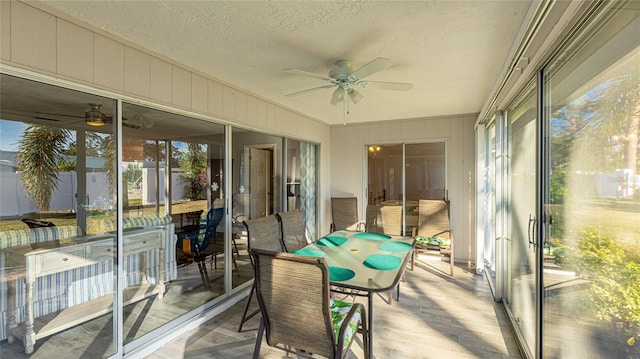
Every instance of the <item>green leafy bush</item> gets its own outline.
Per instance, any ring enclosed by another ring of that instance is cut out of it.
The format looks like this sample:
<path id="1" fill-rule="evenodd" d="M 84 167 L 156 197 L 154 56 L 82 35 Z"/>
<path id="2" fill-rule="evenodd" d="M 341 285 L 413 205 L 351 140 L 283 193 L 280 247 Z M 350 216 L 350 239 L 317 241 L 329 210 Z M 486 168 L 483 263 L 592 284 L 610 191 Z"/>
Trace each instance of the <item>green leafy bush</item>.
<path id="1" fill-rule="evenodd" d="M 571 254 L 571 262 L 579 274 L 585 279 L 593 281 L 589 291 L 591 305 L 597 319 L 610 322 L 617 336 L 624 338 L 629 352 L 638 353 L 640 349 L 640 290 L 640 265 L 626 257 L 622 246 L 615 240 L 591 228 L 584 230 L 578 240 L 577 247 Z"/>

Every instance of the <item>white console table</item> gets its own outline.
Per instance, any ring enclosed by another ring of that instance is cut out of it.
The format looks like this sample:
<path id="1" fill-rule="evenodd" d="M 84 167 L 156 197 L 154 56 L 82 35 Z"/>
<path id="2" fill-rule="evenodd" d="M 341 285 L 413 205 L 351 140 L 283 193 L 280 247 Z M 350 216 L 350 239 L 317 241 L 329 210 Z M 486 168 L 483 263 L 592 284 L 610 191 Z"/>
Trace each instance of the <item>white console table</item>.
<path id="1" fill-rule="evenodd" d="M 113 311 L 113 295 L 108 295 L 64 309 L 59 312 L 46 315 L 38 318 L 34 318 L 34 291 L 37 278 L 102 262 L 114 260 L 116 253 L 115 236 L 110 234 L 97 235 L 42 242 L 36 244 L 6 248 L 2 250 L 6 273 L 11 273 L 13 278 L 25 278 L 26 319 L 24 323 L 17 324 L 15 315 L 16 299 L 15 280 L 9 280 L 8 292 L 9 306 L 8 331 L 8 339 L 11 343 L 16 339 L 22 340 L 27 354 L 32 354 L 37 340 L 77 325 Z M 137 228 L 125 230 L 123 243 L 125 256 L 141 253 L 142 284 L 125 289 L 123 306 L 158 293 L 161 299 L 165 291 L 163 250 L 163 229 L 154 227 Z M 155 249 L 159 252 L 158 284 L 153 285 L 148 282 L 146 275 L 147 262 L 146 253 Z"/>

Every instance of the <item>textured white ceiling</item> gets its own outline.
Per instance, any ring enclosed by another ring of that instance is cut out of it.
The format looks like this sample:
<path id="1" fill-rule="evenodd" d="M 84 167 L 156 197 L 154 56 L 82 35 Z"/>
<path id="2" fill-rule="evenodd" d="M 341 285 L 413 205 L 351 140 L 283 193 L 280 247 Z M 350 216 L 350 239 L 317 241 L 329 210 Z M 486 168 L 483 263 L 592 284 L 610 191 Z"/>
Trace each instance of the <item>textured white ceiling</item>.
<path id="1" fill-rule="evenodd" d="M 313 1 L 309 2 L 278 1 L 42 1 L 45 5 L 207 74 L 229 84 L 330 124 L 343 123 L 343 107 L 329 105 L 332 88 L 288 98 L 285 94 L 325 84 L 322 80 L 283 72 L 284 68 L 295 68 L 324 75 L 330 71 L 337 60 L 350 60 L 356 69 L 377 57 L 391 58 L 395 66 L 369 76 L 368 80 L 403 82 L 411 82 L 415 85 L 409 93 L 370 88 L 359 90 L 365 98 L 352 108 L 346 122 L 361 122 L 473 113 L 480 112 L 498 77 L 531 1 Z"/>

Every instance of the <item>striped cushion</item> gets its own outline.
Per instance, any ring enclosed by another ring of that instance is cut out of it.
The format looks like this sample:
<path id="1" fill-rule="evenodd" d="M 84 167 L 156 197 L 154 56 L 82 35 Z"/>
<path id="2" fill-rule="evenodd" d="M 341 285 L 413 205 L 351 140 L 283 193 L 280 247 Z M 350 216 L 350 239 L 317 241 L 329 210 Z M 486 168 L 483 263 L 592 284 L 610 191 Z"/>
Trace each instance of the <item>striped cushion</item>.
<path id="1" fill-rule="evenodd" d="M 163 216 L 149 215 L 144 216 L 127 218 L 123 222 L 124 228 L 129 228 L 139 226 L 158 226 L 167 224 L 172 223 L 172 219 L 170 215 Z"/>
<path id="2" fill-rule="evenodd" d="M 0 248 L 8 248 L 23 245 L 27 245 L 31 243 L 31 239 L 30 235 L 31 233 L 29 229 L 20 229 L 14 230 L 4 231 L 0 232 Z"/>
<path id="3" fill-rule="evenodd" d="M 331 299 L 330 306 L 331 313 L 336 341 L 337 343 L 340 330 L 343 324 L 345 318 L 353 306 L 354 304 L 335 299 Z M 343 348 L 348 347 L 359 326 L 361 319 L 361 315 L 360 311 L 357 311 L 348 324 L 344 337 Z"/>

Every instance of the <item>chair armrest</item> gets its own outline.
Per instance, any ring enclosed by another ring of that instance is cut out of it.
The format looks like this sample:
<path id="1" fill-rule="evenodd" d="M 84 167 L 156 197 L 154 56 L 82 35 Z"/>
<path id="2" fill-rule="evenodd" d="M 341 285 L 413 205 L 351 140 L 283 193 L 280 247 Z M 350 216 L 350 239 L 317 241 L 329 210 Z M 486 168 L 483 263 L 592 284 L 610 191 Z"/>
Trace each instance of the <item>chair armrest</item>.
<path id="1" fill-rule="evenodd" d="M 449 228 L 449 229 L 439 232 L 431 236 L 437 236 L 441 234 L 448 233 L 449 233 L 451 238 L 449 239 L 454 239 L 452 238 L 453 236 L 453 230 Z"/>
<path id="2" fill-rule="evenodd" d="M 338 334 L 337 353 L 341 354 L 344 349 L 343 346 L 344 342 L 344 338 L 345 332 L 354 315 L 360 310 L 360 324 L 364 326 L 366 322 L 366 314 L 364 306 L 360 303 L 354 303 L 354 304 L 348 313 L 343 320 L 342 325 Z M 352 339 L 355 338 L 355 331 Z M 364 332 L 363 335 L 367 335 Z"/>

